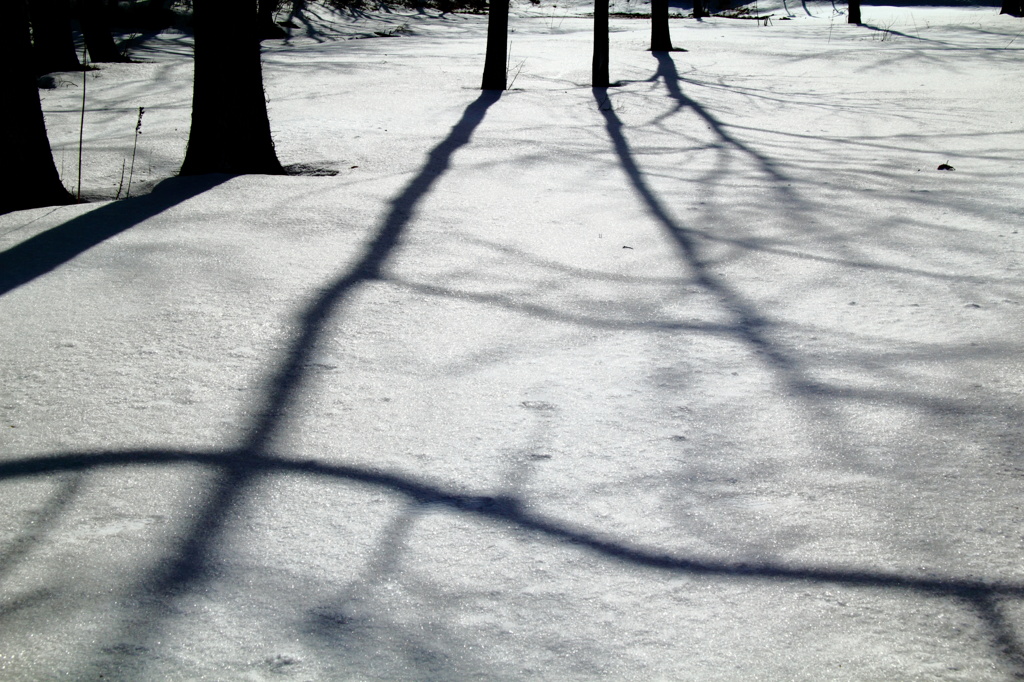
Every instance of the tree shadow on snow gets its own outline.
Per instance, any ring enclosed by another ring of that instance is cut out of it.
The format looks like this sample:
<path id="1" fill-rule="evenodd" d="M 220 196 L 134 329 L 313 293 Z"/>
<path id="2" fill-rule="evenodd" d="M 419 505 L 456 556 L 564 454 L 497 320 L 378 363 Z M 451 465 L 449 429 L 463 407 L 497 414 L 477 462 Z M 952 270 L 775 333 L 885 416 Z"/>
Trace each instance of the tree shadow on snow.
<path id="1" fill-rule="evenodd" d="M 306 379 L 309 354 L 314 350 L 326 323 L 339 317 L 345 304 L 360 287 L 379 279 L 390 256 L 400 246 L 403 233 L 418 205 L 450 167 L 453 154 L 467 144 L 489 109 L 500 97 L 501 92 L 485 92 L 465 109 L 461 119 L 430 153 L 422 169 L 393 201 L 383 223 L 354 266 L 321 290 L 299 315 L 300 328 L 281 364 L 267 382 L 262 403 L 253 410 L 253 418 L 238 449 L 225 453 L 166 452 L 104 453 L 58 458 L 74 469 L 133 462 L 199 464 L 212 470 L 215 476 L 207 485 L 207 498 L 199 504 L 193 516 L 195 520 L 166 562 L 144 581 L 143 592 L 157 598 L 138 609 L 116 641 L 159 638 L 159 625 L 173 596 L 193 591 L 215 575 L 216 550 L 227 521 L 255 484 L 272 471 L 291 466 L 273 454 L 273 441 L 282 431 Z M 0 480 L 17 471 L 43 473 L 47 461 L 61 469 L 57 459 L 39 459 L 0 466 Z M 119 668 L 142 664 L 130 652 L 109 648 Z M 299 464 L 296 473 L 303 470 L 312 464 Z M 363 472 L 369 482 L 377 477 Z M 356 479 L 361 478 L 360 472 L 352 471 Z"/>
<path id="2" fill-rule="evenodd" d="M 620 165 L 643 204 L 675 243 L 682 263 L 698 286 L 718 297 L 733 314 L 733 322 L 725 326 L 725 333 L 763 358 L 769 369 L 787 385 L 790 394 L 800 398 L 820 423 L 841 429 L 840 417 L 826 405 L 833 399 L 849 399 L 856 395 L 812 378 L 795 354 L 772 338 L 778 326 L 723 278 L 712 271 L 712 261 L 704 255 L 703 232 L 680 224 L 647 180 L 624 133 L 625 127 L 615 112 L 606 89 L 595 88 L 593 94 Z M 1008 585 L 994 589 L 969 581 L 920 579 L 868 572 L 844 572 L 839 583 L 916 590 L 968 604 L 988 630 L 990 647 L 1018 677 L 1024 677 L 1024 645 L 1006 613 L 1006 601 L 1024 598 L 1024 585 Z M 653 80 L 661 80 L 676 105 L 676 111 L 689 110 L 706 123 L 725 148 L 733 150 L 749 160 L 775 192 L 789 205 L 799 203 L 789 179 L 773 160 L 730 134 L 726 126 L 698 102 L 686 96 L 679 85 L 681 81 L 671 54 L 654 52 L 659 66 Z M 828 570 L 786 568 L 767 565 L 711 566 L 703 562 L 690 562 L 640 553 L 618 546 L 600 548 L 609 554 L 621 554 L 632 562 L 700 573 L 711 571 L 769 578 L 832 582 L 839 576 Z M 932 405 L 937 411 L 950 406 Z"/>
<path id="3" fill-rule="evenodd" d="M 28 239 L 0 253 L 0 296 L 5 294 L 53 270 L 99 244 L 137 225 L 226 181 L 230 177 L 225 175 L 209 175 L 187 178 L 172 178 L 159 183 L 151 193 L 143 196 L 111 202 Z"/>
<path id="4" fill-rule="evenodd" d="M 39 515 L 40 528 L 0 553 L 0 576 L 21 561 L 74 496 L 84 473 L 113 468 L 168 466 L 198 468 L 213 474 L 181 539 L 137 588 L 138 603 L 108 640 L 110 647 L 96 646 L 96 666 L 126 674 L 148 664 L 120 642 L 151 643 L 153 649 L 167 634 L 160 629 L 182 595 L 194 594 L 218 576 L 217 556 L 226 528 L 255 485 L 273 476 L 290 476 L 339 484 L 351 484 L 400 496 L 409 504 L 385 533 L 387 539 L 366 570 L 386 574 L 418 511 L 432 505 L 469 517 L 485 519 L 625 565 L 671 574 L 726 577 L 902 591 L 968 604 L 988 629 L 991 646 L 1018 675 L 1024 675 L 1024 650 L 1005 611 L 1007 602 L 1024 598 L 1024 584 L 960 578 L 919 577 L 881 570 L 847 570 L 779 563 L 700 560 L 653 550 L 638 543 L 617 540 L 529 510 L 515 495 L 472 495 L 419 478 L 365 467 L 286 458 L 275 452 L 274 442 L 282 435 L 309 378 L 307 364 L 329 322 L 336 321 L 352 298 L 365 285 L 389 279 L 386 270 L 418 206 L 450 167 L 454 153 L 466 146 L 501 93 L 486 92 L 467 107 L 446 138 L 431 151 L 424 166 L 393 201 L 381 225 L 353 267 L 325 286 L 301 311 L 299 328 L 282 362 L 271 373 L 239 446 L 227 452 L 147 449 L 94 452 L 70 452 L 0 461 L 0 480 L 12 481 L 65 474 L 65 483 Z M 618 162 L 639 198 L 671 238 L 694 284 L 718 297 L 732 314 L 730 321 L 713 329 L 757 351 L 794 394 L 812 403 L 836 390 L 811 379 L 797 357 L 774 339 L 775 323 L 722 277 L 711 271 L 700 233 L 679 223 L 647 180 L 604 89 L 593 90 Z M 12 277 L 0 266 L 2 291 L 8 291 L 60 265 L 88 248 L 189 197 L 185 191 L 162 199 L 152 194 L 133 201 L 109 227 L 80 218 L 88 236 L 76 239 L 64 225 L 25 243 L 23 254 L 40 261 Z M 790 203 L 798 202 L 786 187 L 788 178 L 776 162 L 734 137 L 712 114 L 682 93 L 674 63 L 669 54 L 657 54 L 660 78 L 679 107 L 691 110 L 709 125 L 723 145 L 747 157 Z M 344 613 L 323 613 L 310 627 L 317 636 L 328 638 L 346 626 Z M 445 296 L 451 291 L 423 289 L 424 293 Z M 72 246 L 62 247 L 59 237 L 72 239 Z M 57 248 L 55 256 L 44 258 L 49 248 Z M 483 301 L 506 306 L 506 300 Z"/>
<path id="5" fill-rule="evenodd" d="M 624 564 L 669 573 L 832 585 L 851 588 L 875 588 L 910 592 L 962 602 L 972 607 L 989 630 L 993 648 L 1019 673 L 1024 672 L 1024 652 L 1005 611 L 1005 601 L 1024 599 L 1024 584 L 1002 581 L 907 576 L 894 572 L 834 569 L 763 562 L 734 562 L 691 559 L 648 549 L 640 545 L 605 539 L 592 532 L 528 510 L 514 497 L 466 494 L 408 476 L 353 466 L 287 459 L 270 453 L 258 454 L 244 451 L 228 453 L 162 450 L 67 453 L 0 463 L 0 480 L 16 480 L 60 473 L 82 473 L 129 466 L 198 466 L 216 473 L 219 484 L 196 515 L 198 520 L 171 558 L 171 564 L 142 590 L 150 606 L 142 608 L 117 641 L 139 642 L 141 637 L 158 639 L 159 620 L 175 597 L 199 590 L 203 582 L 215 577 L 214 557 L 219 533 L 230 516 L 231 508 L 254 482 L 269 476 L 284 475 L 355 484 L 404 496 L 411 505 L 442 507 L 454 512 L 487 519 Z M 415 513 L 407 510 L 399 519 L 395 533 L 403 535 Z M 393 559 L 383 553 L 374 562 L 382 572 Z M 327 631 L 339 624 L 321 623 L 318 629 Z M 126 652 L 124 659 L 114 663 L 129 665 L 130 655 Z"/>

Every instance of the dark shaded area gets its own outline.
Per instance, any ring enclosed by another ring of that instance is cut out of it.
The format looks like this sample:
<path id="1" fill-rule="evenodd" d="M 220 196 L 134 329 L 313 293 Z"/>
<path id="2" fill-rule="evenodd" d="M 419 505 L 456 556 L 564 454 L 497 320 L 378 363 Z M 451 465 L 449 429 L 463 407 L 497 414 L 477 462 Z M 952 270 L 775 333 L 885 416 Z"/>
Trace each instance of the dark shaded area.
<path id="1" fill-rule="evenodd" d="M 91 248 L 166 210 L 226 181 L 229 176 L 209 175 L 192 179 L 175 178 L 163 181 L 148 195 L 110 203 L 35 236 L 0 253 L 0 296 L 53 270 Z"/>
<path id="2" fill-rule="evenodd" d="M 110 23 L 116 28 L 125 31 L 158 31 L 175 24 L 178 17 L 172 7 L 167 3 L 156 0 L 151 0 L 144 2 L 123 3 L 119 2 L 112 3 L 108 8 Z M 179 5 L 179 9 L 183 6 Z"/>

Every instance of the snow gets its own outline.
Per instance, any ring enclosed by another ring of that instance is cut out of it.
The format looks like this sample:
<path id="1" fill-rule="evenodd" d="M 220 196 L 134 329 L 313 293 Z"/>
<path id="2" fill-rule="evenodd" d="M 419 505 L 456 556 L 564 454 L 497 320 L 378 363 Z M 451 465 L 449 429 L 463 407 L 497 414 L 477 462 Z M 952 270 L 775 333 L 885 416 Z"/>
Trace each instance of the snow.
<path id="1" fill-rule="evenodd" d="M 288 42 L 266 43 L 264 69 L 274 136 L 282 163 L 338 171 L 336 176 L 174 178 L 188 135 L 191 66 L 188 35 L 167 31 L 135 47 L 136 64 L 106 65 L 88 75 L 82 191 L 92 203 L 0 215 L 0 679 L 365 679 L 1004 680 L 1024 675 L 1021 216 L 1024 212 L 1021 23 L 991 7 L 863 7 L 865 27 L 848 26 L 830 3 L 764 4 L 772 25 L 737 19 L 673 20 L 673 42 L 687 52 L 650 54 L 648 21 L 612 17 L 612 89 L 589 88 L 591 26 L 584 6 L 516 6 L 511 24 L 512 91 L 480 94 L 486 17 L 400 12 L 340 16 L 318 9 Z M 55 159 L 68 187 L 76 180 L 81 74 L 60 74 L 61 87 L 41 93 Z M 114 201 L 140 108 L 145 107 L 130 200 Z"/>

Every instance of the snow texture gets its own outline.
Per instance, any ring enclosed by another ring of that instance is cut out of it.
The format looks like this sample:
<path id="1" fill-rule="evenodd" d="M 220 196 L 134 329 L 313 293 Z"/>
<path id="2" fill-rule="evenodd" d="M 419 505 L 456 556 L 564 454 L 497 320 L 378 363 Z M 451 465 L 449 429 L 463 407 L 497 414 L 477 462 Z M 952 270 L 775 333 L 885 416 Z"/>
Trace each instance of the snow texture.
<path id="1" fill-rule="evenodd" d="M 586 680 L 1006 680 L 1024 677 L 1024 450 L 1022 446 L 1024 138 L 1021 22 L 988 7 L 863 7 L 864 26 L 851 26 L 831 3 L 764 4 L 770 23 L 720 17 L 673 20 L 674 53 L 650 53 L 647 20 L 612 17 L 612 89 L 589 87 L 591 24 L 582 6 L 518 5 L 511 20 L 510 92 L 480 93 L 486 17 L 390 11 L 336 16 L 315 5 L 288 40 L 266 43 L 263 66 L 278 156 L 307 175 L 178 178 L 190 117 L 191 38 L 172 31 L 137 41 L 133 62 L 89 72 L 82 186 L 91 203 L 18 212 L 0 218 L 0 680 Z M 56 162 L 67 186 L 75 187 L 81 75 L 68 73 L 41 95 Z M 129 200 L 120 173 L 131 156 L 139 107 L 145 109 Z"/>

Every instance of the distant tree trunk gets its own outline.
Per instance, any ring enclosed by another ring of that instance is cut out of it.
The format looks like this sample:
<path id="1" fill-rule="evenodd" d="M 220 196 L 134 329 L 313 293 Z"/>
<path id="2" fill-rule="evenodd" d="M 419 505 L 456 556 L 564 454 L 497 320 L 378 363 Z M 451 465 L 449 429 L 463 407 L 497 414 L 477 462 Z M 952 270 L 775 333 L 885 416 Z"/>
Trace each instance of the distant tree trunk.
<path id="1" fill-rule="evenodd" d="M 1000 14 L 1006 14 L 1017 17 L 1024 17 L 1024 0 L 1004 0 Z"/>
<path id="2" fill-rule="evenodd" d="M 860 0 L 848 0 L 848 23 L 860 25 L 862 23 L 861 16 L 861 4 Z"/>
<path id="3" fill-rule="evenodd" d="M 111 32 L 106 0 L 79 0 L 78 11 L 78 16 L 85 42 L 87 46 L 90 60 L 95 63 L 128 62 L 127 58 L 118 51 Z"/>
<path id="4" fill-rule="evenodd" d="M 37 75 L 61 71 L 73 71 L 81 68 L 77 55 L 72 31 L 70 6 L 68 0 L 30 0 L 33 51 L 35 56 L 35 70 Z"/>
<path id="5" fill-rule="evenodd" d="M 256 32 L 256 9 L 254 0 L 194 0 L 194 77 L 191 127 L 186 155 L 180 173 L 184 175 L 215 173 L 244 174 L 283 174 L 283 169 L 276 155 L 270 129 L 263 86 L 259 41 Z"/>
<path id="6" fill-rule="evenodd" d="M 274 21 L 274 16 L 279 4 L 279 0 L 259 0 L 258 5 L 258 16 L 257 20 L 258 26 L 258 37 L 261 39 L 281 39 L 286 38 L 288 34 L 279 26 Z"/>
<path id="7" fill-rule="evenodd" d="M 669 23 L 669 5 L 668 0 L 651 0 L 651 51 L 671 51 L 674 49 L 671 42 Z"/>
<path id="8" fill-rule="evenodd" d="M 509 0 L 490 0 L 489 6 L 488 27 L 485 62 L 481 90 L 505 90 L 507 86 L 507 44 Z"/>
<path id="9" fill-rule="evenodd" d="M 592 67 L 592 87 L 606 87 L 610 86 L 609 69 L 609 0 L 595 0 L 594 23 L 594 41 Z"/>
<path id="10" fill-rule="evenodd" d="M 700 19 L 704 17 L 708 16 L 708 11 L 706 6 L 704 0 L 693 0 L 693 17 L 696 19 Z"/>
<path id="11" fill-rule="evenodd" d="M 55 167 L 47 135 L 35 77 L 28 17 L 24 0 L 16 0 L 7 3 L 4 35 L 0 43 L 0 63 L 4 64 L 8 76 L 5 103 L 0 109 L 0 147 L 8 164 L 8 179 L 0 183 L 0 213 L 29 208 L 73 203 L 73 198 L 62 185 Z"/>

